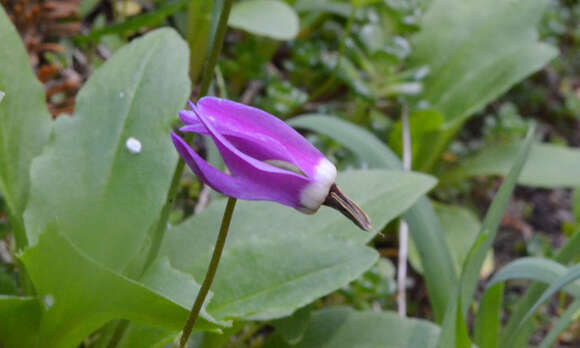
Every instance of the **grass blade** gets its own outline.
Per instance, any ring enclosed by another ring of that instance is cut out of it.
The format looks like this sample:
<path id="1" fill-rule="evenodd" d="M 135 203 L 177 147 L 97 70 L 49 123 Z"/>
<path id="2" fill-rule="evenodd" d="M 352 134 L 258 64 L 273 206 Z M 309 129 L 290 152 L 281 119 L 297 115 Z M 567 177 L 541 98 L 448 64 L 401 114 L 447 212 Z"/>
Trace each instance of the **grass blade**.
<path id="1" fill-rule="evenodd" d="M 455 290 L 452 294 L 456 295 L 457 301 L 451 301 L 446 312 L 441 334 L 439 338 L 437 347 L 444 348 L 452 348 L 458 346 L 458 338 L 462 337 L 456 334 L 456 329 L 465 326 L 465 314 L 471 303 L 477 285 L 479 274 L 487 253 L 491 247 L 501 220 L 519 176 L 528 156 L 534 137 L 535 124 L 532 124 L 527 134 L 526 139 L 512 168 L 502 184 L 491 204 L 483 222 L 481 230 L 477 239 L 470 251 L 464 265 L 459 282 Z"/>
<path id="2" fill-rule="evenodd" d="M 474 343 L 478 345 L 481 348 L 495 348 L 498 346 L 499 340 L 502 301 L 504 285 L 501 283 L 493 286 L 486 291 L 481 301 L 478 312 L 475 319 L 474 330 Z"/>

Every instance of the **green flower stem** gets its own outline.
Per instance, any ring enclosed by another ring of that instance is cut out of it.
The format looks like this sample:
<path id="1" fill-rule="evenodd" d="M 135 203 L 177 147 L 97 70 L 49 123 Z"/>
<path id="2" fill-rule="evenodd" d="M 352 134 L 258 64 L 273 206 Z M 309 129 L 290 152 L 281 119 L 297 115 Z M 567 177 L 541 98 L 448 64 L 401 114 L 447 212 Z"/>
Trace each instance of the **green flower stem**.
<path id="1" fill-rule="evenodd" d="M 190 50 L 190 68 L 189 73 L 192 84 L 196 84 L 201 73 L 206 59 L 211 33 L 212 9 L 216 2 L 204 0 L 189 0 L 187 11 L 187 28 L 186 37 Z"/>
<path id="2" fill-rule="evenodd" d="M 28 239 L 24 227 L 24 223 L 21 216 L 17 218 L 17 215 L 13 214 L 9 207 L 6 212 L 7 214 L 8 221 L 12 230 L 15 244 L 15 250 L 20 251 L 24 249 L 28 246 Z"/>
<path id="3" fill-rule="evenodd" d="M 180 341 L 180 348 L 185 348 L 189 337 L 193 329 L 205 299 L 213 282 L 226 240 L 235 206 L 237 199 L 229 197 L 226 208 L 224 212 L 220 229 L 216 243 L 208 269 L 189 316 L 184 326 Z"/>
<path id="4" fill-rule="evenodd" d="M 178 192 L 180 181 L 185 165 L 183 159 L 179 158 L 170 186 L 165 204 L 162 209 L 160 217 L 153 233 L 151 245 L 143 270 L 143 272 L 151 265 L 157 256 L 159 250 L 164 236 L 173 203 Z M 225 0 L 223 5 L 218 24 L 218 28 L 212 48 L 211 52 L 205 63 L 199 96 L 201 97 L 207 94 L 213 74 L 223 43 L 227 29 L 227 24 L 232 3 L 232 0 Z M 193 133 L 187 133 L 183 139 L 190 145 L 193 139 Z"/>
<path id="5" fill-rule="evenodd" d="M 200 97 L 206 95 L 209 88 L 217 61 L 222 48 L 225 35 L 227 31 L 227 25 L 233 0 L 224 0 L 222 9 L 218 23 L 218 27 L 212 50 L 204 66 L 200 91 Z"/>
<path id="6" fill-rule="evenodd" d="M 179 158 L 178 162 L 175 169 L 165 203 L 161 211 L 160 217 L 157 224 L 153 228 L 151 239 L 151 245 L 146 260 L 142 269 L 142 274 L 146 271 L 156 258 L 160 249 L 167 226 L 173 203 L 179 190 L 179 186 L 185 165 L 183 159 Z M 222 47 L 225 34 L 227 30 L 227 24 L 232 3 L 232 0 L 225 0 L 221 11 L 216 35 L 212 45 L 211 52 L 207 58 L 203 66 L 204 72 L 202 79 L 199 97 L 204 96 L 207 94 L 218 57 Z M 108 347 L 116 347 L 126 331 L 127 324 L 122 321 L 116 328 L 113 338 L 109 343 Z M 193 133 L 188 133 L 184 136 L 184 140 L 190 145 L 193 140 Z M 195 6 L 199 10 L 206 0 L 201 1 L 191 2 L 191 6 Z M 190 67 L 190 74 L 194 73 L 199 74 Z M 190 42 L 197 39 L 189 37 Z M 204 43 L 196 41 L 200 46 Z M 195 54 L 194 50 L 191 54 Z"/>
<path id="7" fill-rule="evenodd" d="M 157 257 L 165 232 L 172 206 L 179 189 L 180 179 L 182 175 L 185 163 L 180 157 L 173 175 L 170 187 L 165 204 L 162 209 L 161 214 L 152 236 L 151 244 L 142 272 L 143 273 L 145 272 Z M 184 140 L 189 144 L 193 138 L 192 133 L 188 133 Z"/>

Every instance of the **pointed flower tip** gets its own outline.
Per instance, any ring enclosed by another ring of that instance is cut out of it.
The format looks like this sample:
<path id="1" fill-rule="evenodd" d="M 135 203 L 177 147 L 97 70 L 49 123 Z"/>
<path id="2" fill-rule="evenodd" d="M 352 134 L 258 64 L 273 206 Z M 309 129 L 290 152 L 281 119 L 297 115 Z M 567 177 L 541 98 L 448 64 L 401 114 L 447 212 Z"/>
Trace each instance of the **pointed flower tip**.
<path id="1" fill-rule="evenodd" d="M 175 132 L 171 131 L 170 134 L 172 140 L 175 145 L 178 141 L 178 139 L 181 139 Z"/>
<path id="2" fill-rule="evenodd" d="M 180 118 L 187 126 L 180 130 L 211 136 L 232 175 L 221 172 L 210 165 L 198 155 L 175 133 L 171 134 L 175 147 L 188 165 L 200 179 L 217 191 L 229 196 L 242 199 L 274 201 L 297 209 L 306 213 L 315 213 L 322 204 L 329 205 L 340 211 L 360 227 L 366 230 L 371 228 L 370 221 L 358 206 L 337 189 L 332 193 L 337 174 L 336 167 L 321 153 L 301 135 L 281 120 L 272 115 L 261 110 L 228 100 L 211 97 L 203 97 L 196 105 L 189 101 L 192 110 L 184 110 L 179 113 Z M 333 194 L 338 198 L 333 201 L 328 199 Z"/>
<path id="3" fill-rule="evenodd" d="M 175 132 L 171 132 L 170 135 L 175 148 L 180 155 L 182 157 L 185 159 L 186 150 L 184 147 L 184 142 L 179 135 L 178 136 Z"/>
<path id="4" fill-rule="evenodd" d="M 367 214 L 353 201 L 340 190 L 336 184 L 333 184 L 327 197 L 323 204 L 326 205 L 337 210 L 350 220 L 356 225 L 363 230 L 368 231 L 375 230 Z"/>
<path id="5" fill-rule="evenodd" d="M 179 117 L 182 122 L 186 125 L 194 124 L 199 122 L 198 118 L 197 117 L 193 111 L 187 110 L 181 110 L 179 113 Z"/>

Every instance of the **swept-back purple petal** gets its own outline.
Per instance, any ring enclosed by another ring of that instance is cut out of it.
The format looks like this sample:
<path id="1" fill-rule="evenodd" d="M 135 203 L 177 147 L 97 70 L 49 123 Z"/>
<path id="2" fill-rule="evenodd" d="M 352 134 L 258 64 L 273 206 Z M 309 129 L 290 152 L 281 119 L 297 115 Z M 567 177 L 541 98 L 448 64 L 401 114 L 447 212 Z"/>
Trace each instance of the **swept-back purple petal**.
<path id="1" fill-rule="evenodd" d="M 212 137 L 224 161 L 230 170 L 234 175 L 245 176 L 254 176 L 257 170 L 266 173 L 272 173 L 297 179 L 307 182 L 308 179 L 300 175 L 273 166 L 262 162 L 243 153 L 232 144 L 219 132 L 215 128 L 211 122 L 202 113 L 198 114 L 200 120 Z"/>
<path id="2" fill-rule="evenodd" d="M 278 141 L 262 134 L 241 133 L 213 125 L 220 134 L 221 134 L 239 150 L 244 153 L 260 161 L 273 160 L 280 160 L 292 163 L 298 167 L 298 164 L 283 145 Z M 193 125 L 188 125 L 180 128 L 180 131 L 185 132 L 192 132 L 204 135 L 211 135 L 207 129 L 202 123 Z"/>
<path id="3" fill-rule="evenodd" d="M 285 183 L 285 178 L 270 178 L 270 182 L 260 182 L 260 177 L 255 180 L 250 180 L 247 178 L 228 175 L 218 170 L 209 164 L 202 158 L 182 139 L 174 133 L 171 133 L 172 140 L 177 150 L 184 160 L 199 179 L 207 184 L 215 190 L 227 196 L 248 200 L 260 200 L 275 201 L 296 208 L 301 208 L 300 201 L 296 199 L 296 192 L 300 192 L 302 185 L 298 183 Z M 284 189 L 277 189 L 275 185 L 278 185 Z"/>
<path id="4" fill-rule="evenodd" d="M 240 185 L 239 181 L 213 167 L 197 154 L 186 142 L 173 132 L 171 132 L 171 138 L 178 152 L 199 179 L 204 182 L 217 191 L 225 195 L 233 197 L 242 198 L 245 189 Z"/>
<path id="5" fill-rule="evenodd" d="M 244 164 L 245 159 L 237 157 L 225 150 L 218 137 L 213 137 L 228 167 L 233 172 L 232 166 L 236 168 L 238 173 L 230 176 L 215 169 L 194 152 L 182 139 L 172 133 L 172 139 L 178 151 L 196 175 L 201 180 L 217 191 L 229 196 L 249 200 L 262 200 L 275 201 L 302 210 L 301 193 L 309 183 L 309 179 L 260 162 L 249 158 L 249 159 L 258 163 L 248 164 Z M 246 165 L 243 171 L 238 170 Z M 263 167 L 262 170 L 255 167 Z"/>
<path id="6" fill-rule="evenodd" d="M 182 110 L 179 112 L 179 116 L 182 122 L 186 125 L 200 125 L 200 122 L 197 116 L 193 110 L 196 110 L 196 106 L 190 101 L 189 102 L 190 107 L 192 107 L 192 110 Z"/>
<path id="7" fill-rule="evenodd" d="M 297 132 L 281 120 L 270 114 L 258 109 L 230 101 L 213 97 L 203 97 L 198 103 L 196 107 L 197 113 L 209 119 L 213 125 L 220 125 L 220 129 L 229 129 L 234 130 L 240 133 L 253 134 L 261 134 L 282 141 L 290 156 L 296 160 L 292 162 L 309 176 L 315 175 L 315 166 L 325 157 L 311 144 Z"/>
<path id="8" fill-rule="evenodd" d="M 239 149 L 246 154 L 261 161 L 270 160 L 279 160 L 291 163 L 300 169 L 300 161 L 292 156 L 290 152 L 282 142 L 265 134 L 253 132 L 241 132 L 237 129 L 228 128 L 226 124 L 218 123 L 212 125 L 219 133 L 223 135 Z M 205 135 L 210 135 L 207 129 L 201 122 L 196 112 L 199 112 L 194 104 L 190 102 L 191 110 L 183 110 L 179 113 L 181 120 L 187 125 L 179 129 L 184 132 L 193 132 Z"/>

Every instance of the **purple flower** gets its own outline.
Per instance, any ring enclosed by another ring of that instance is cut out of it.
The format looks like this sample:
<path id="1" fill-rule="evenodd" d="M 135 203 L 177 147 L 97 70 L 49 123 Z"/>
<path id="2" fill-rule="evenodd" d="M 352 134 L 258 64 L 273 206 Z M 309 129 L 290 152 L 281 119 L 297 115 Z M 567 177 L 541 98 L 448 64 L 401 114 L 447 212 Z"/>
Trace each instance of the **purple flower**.
<path id="1" fill-rule="evenodd" d="M 371 226 L 369 219 L 359 207 L 341 192 L 335 184 L 337 171 L 334 165 L 319 151 L 297 132 L 281 120 L 261 110 L 231 101 L 212 97 L 203 97 L 196 105 L 190 103 L 192 110 L 184 110 L 180 112 L 180 117 L 185 126 L 179 130 L 211 136 L 231 174 L 221 172 L 209 164 L 194 151 L 184 140 L 174 133 L 171 134 L 176 149 L 198 178 L 217 191 L 227 196 L 248 200 L 259 200 L 274 201 L 294 208 L 304 213 L 312 214 L 316 212 L 323 203 L 340 211 L 365 230 L 369 230 Z"/>

